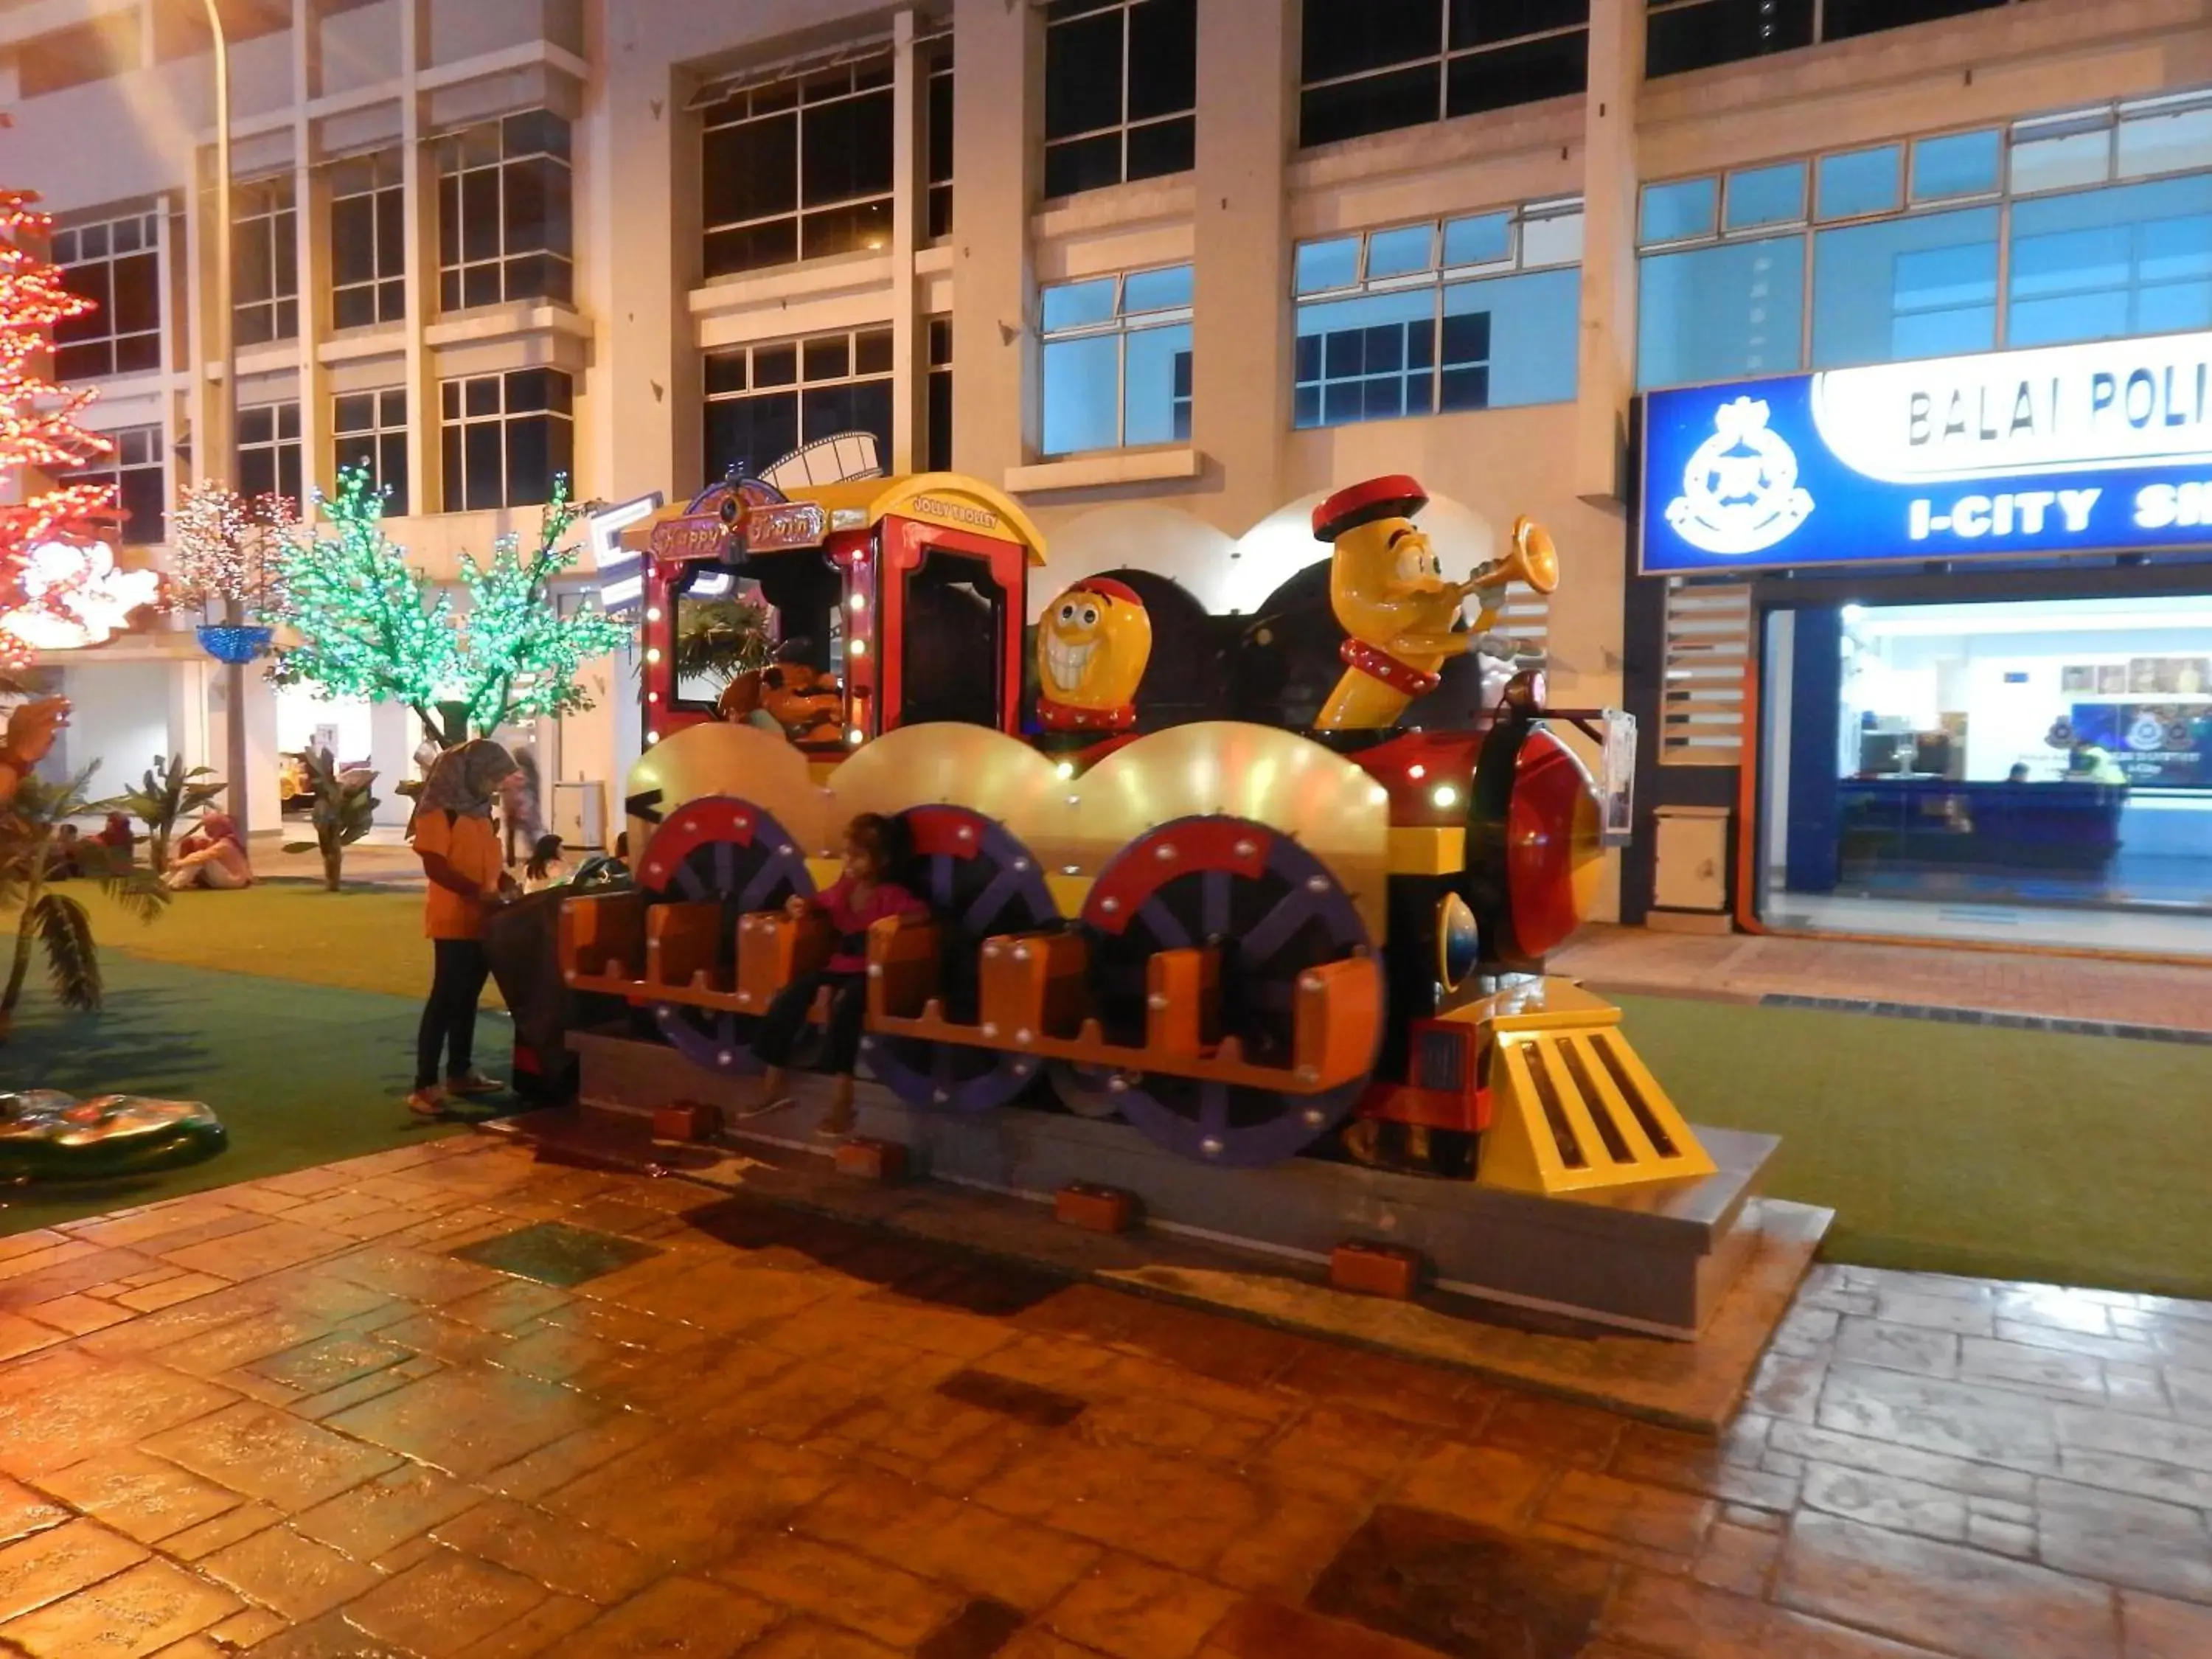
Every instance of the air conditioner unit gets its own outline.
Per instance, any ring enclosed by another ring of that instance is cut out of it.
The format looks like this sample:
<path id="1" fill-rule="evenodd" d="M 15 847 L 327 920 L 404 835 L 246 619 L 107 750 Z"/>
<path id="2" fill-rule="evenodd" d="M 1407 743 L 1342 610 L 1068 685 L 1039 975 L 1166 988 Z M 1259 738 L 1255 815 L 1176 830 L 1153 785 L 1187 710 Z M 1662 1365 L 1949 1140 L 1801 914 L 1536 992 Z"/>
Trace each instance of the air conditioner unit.
<path id="1" fill-rule="evenodd" d="M 607 845 L 605 787 L 599 781 L 556 781 L 553 793 L 551 832 L 560 836 L 566 848 L 604 850 Z"/>

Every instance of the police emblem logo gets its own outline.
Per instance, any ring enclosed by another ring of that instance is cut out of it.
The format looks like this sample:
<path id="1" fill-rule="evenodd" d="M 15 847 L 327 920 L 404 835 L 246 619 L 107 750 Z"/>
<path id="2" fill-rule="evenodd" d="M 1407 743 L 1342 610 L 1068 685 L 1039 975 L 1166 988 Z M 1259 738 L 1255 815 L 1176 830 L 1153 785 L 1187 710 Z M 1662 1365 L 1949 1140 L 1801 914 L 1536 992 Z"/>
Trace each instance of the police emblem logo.
<path id="1" fill-rule="evenodd" d="M 1694 451 L 1684 472 L 1683 494 L 1668 505 L 1665 516 L 1669 526 L 1685 540 L 1705 552 L 1726 556 L 1748 555 L 1771 548 L 1791 533 L 1810 514 L 1814 505 L 1809 493 L 1797 484 L 1798 464 L 1793 449 L 1767 425 L 1771 410 L 1765 402 L 1740 396 L 1716 409 L 1713 432 Z"/>

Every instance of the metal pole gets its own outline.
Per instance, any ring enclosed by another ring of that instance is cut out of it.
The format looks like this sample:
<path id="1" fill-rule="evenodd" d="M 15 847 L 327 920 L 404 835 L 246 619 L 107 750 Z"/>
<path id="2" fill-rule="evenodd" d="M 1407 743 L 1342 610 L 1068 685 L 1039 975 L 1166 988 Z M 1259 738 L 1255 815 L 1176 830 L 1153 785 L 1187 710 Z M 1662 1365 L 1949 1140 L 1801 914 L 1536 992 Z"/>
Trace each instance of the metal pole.
<path id="1" fill-rule="evenodd" d="M 202 0 L 211 33 L 215 76 L 216 148 L 215 260 L 212 340 L 222 374 L 215 430 L 201 435 L 202 479 L 234 484 L 237 380 L 234 321 L 233 230 L 230 82 L 227 37 L 216 0 Z M 241 837 L 251 831 L 245 665 L 228 663 L 223 669 L 226 684 L 228 805 Z M 247 622 L 240 597 L 226 599 L 224 622 L 234 627 Z"/>

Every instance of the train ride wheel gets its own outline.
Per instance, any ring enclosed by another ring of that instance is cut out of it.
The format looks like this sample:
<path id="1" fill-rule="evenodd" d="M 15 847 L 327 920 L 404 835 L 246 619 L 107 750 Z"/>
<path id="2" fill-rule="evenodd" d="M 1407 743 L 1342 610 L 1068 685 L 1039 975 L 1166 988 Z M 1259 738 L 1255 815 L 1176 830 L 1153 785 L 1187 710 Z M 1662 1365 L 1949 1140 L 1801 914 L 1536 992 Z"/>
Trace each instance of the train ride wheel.
<path id="1" fill-rule="evenodd" d="M 1243 818 L 1206 815 L 1158 825 L 1115 855 L 1092 887 L 1081 917 L 1090 942 L 1093 1001 L 1109 1041 L 1133 1045 L 1146 1042 L 1149 958 L 1162 951 L 1209 947 L 1218 951 L 1219 1036 L 1237 1037 L 1249 1062 L 1286 1066 L 1291 1062 L 1293 997 L 1305 969 L 1369 951 L 1371 943 L 1349 896 L 1324 864 L 1291 837 Z M 1262 1164 L 1287 1158 L 1336 1127 L 1366 1086 L 1364 1078 L 1320 1094 L 1297 1095 L 1170 1075 L 1064 1066 L 1054 1068 L 1054 1086 L 1071 1109 L 1089 1116 L 1116 1109 L 1151 1140 L 1197 1161 L 1235 1167 Z"/>
<path id="2" fill-rule="evenodd" d="M 1058 920 L 1058 910 L 1038 863 L 1019 840 L 997 822 L 964 807 L 935 805 L 913 808 L 899 815 L 910 847 L 902 880 L 928 906 L 942 933 L 939 992 L 947 1018 L 963 1024 L 975 1021 L 978 965 L 982 944 L 992 936 L 1046 927 Z M 861 1053 L 873 1075 L 908 1105 L 963 1112 L 986 1110 L 1005 1104 L 1027 1088 L 1039 1068 L 1035 1059 L 991 1049 L 872 1035 L 862 1038 Z"/>
<path id="3" fill-rule="evenodd" d="M 748 912 L 777 909 L 793 895 L 811 896 L 816 890 L 801 847 L 774 817 L 752 802 L 728 796 L 709 796 L 690 801 L 670 813 L 647 842 L 638 867 L 638 882 L 650 902 L 720 902 L 725 914 L 724 951 L 733 951 L 737 919 Z M 757 1017 L 671 1002 L 651 1005 L 655 1024 L 672 1046 L 696 1064 L 726 1074 L 747 1074 L 759 1069 L 750 1048 Z"/>

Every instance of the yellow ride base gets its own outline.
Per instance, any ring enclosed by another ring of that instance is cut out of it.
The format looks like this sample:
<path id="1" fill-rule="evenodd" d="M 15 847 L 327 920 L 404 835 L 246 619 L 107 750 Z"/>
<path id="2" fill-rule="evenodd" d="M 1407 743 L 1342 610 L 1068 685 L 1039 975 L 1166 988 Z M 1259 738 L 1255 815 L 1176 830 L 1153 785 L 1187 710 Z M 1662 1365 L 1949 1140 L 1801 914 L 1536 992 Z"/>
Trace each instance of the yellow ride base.
<path id="1" fill-rule="evenodd" d="M 1620 1010 L 1565 980 L 1547 979 L 1539 985 L 1500 994 L 1487 1011 L 1496 1047 L 1490 1068 L 1493 1117 L 1480 1147 L 1477 1181 L 1482 1186 L 1548 1196 L 1712 1175 L 1717 1166 L 1620 1030 Z"/>

